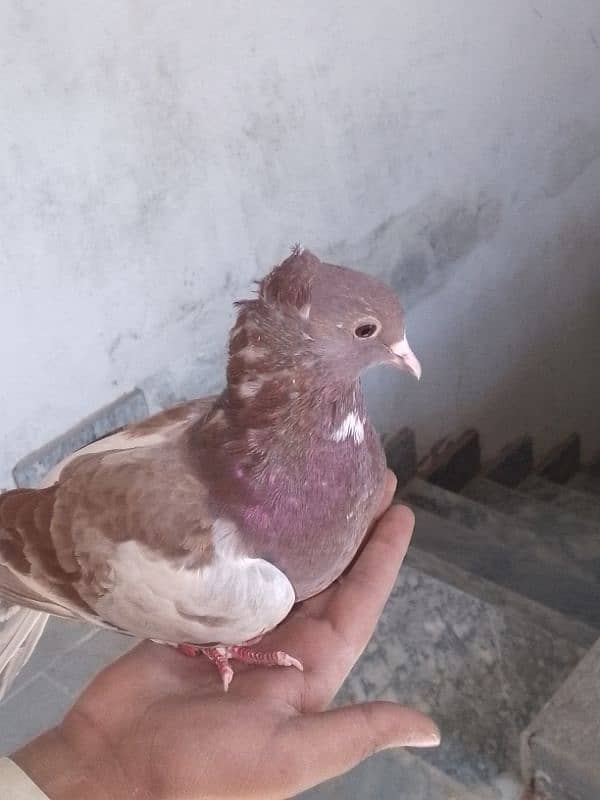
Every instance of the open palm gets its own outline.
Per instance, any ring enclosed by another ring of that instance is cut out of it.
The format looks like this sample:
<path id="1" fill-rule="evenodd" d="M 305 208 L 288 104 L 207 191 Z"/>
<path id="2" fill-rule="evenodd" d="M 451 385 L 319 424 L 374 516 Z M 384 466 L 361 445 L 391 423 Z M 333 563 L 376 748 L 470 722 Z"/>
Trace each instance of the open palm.
<path id="1" fill-rule="evenodd" d="M 412 534 L 413 516 L 408 508 L 395 505 L 380 518 L 363 550 L 348 573 L 325 592 L 297 606 L 283 624 L 261 641 L 266 650 L 283 649 L 303 661 L 304 673 L 292 668 L 268 668 L 238 664 L 229 692 L 225 694 L 215 668 L 206 658 L 187 658 L 168 647 L 144 642 L 99 674 L 81 696 L 57 730 L 45 736 L 57 735 L 87 778 L 77 791 L 86 791 L 88 799 L 137 797 L 150 800 L 241 798 L 279 799 L 289 797 L 347 770 L 378 750 L 396 746 L 435 746 L 440 738 L 435 725 L 420 713 L 388 702 L 376 702 L 325 711 L 368 642 L 394 583 Z M 36 780 L 31 749 L 35 741 L 15 757 Z M 384 511 L 390 503 L 396 482 L 389 473 Z M 66 791 L 49 795 L 58 800 L 72 796 Z M 41 786 L 45 776 L 36 775 Z"/>

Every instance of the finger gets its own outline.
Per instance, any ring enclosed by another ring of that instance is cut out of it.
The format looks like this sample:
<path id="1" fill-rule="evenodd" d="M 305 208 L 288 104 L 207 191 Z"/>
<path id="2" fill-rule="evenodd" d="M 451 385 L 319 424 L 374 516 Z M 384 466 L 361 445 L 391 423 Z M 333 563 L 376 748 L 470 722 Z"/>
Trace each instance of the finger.
<path id="1" fill-rule="evenodd" d="M 342 633 L 344 640 L 352 645 L 356 658 L 365 647 L 376 625 L 395 582 L 410 542 L 414 524 L 414 514 L 407 506 L 396 505 L 386 512 L 376 526 L 367 544 L 350 571 L 338 586 L 330 601 L 325 614 L 333 629 Z"/>
<path id="2" fill-rule="evenodd" d="M 300 792 L 349 770 L 376 752 L 395 747 L 434 747 L 440 743 L 439 730 L 433 721 L 419 712 L 390 702 L 373 702 L 302 716 L 292 723 L 289 740 L 282 742 L 290 758 L 288 775 L 294 784 L 294 793 Z"/>

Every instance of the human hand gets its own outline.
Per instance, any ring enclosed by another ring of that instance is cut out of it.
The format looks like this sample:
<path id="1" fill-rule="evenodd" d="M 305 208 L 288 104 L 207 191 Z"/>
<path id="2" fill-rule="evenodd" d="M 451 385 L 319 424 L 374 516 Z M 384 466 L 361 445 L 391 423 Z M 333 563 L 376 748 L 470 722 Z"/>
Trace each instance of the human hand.
<path id="1" fill-rule="evenodd" d="M 420 713 L 389 702 L 373 702 L 325 711 L 369 640 L 391 590 L 410 541 L 414 520 L 411 510 L 399 505 L 387 510 L 394 494 L 395 480 L 388 471 L 383 512 L 362 552 L 346 575 L 321 594 L 297 606 L 287 619 L 260 642 L 268 650 L 285 650 L 301 660 L 305 670 L 236 665 L 236 677 L 226 695 L 217 672 L 207 658 L 186 658 L 173 649 L 145 641 L 99 674 L 85 690 L 59 726 L 35 740 L 12 757 L 53 800 L 120 800 L 127 797 L 142 800 L 248 800 L 283 800 L 348 770 L 377 751 L 398 746 L 428 747 L 439 744 L 439 734 L 433 722 Z"/>

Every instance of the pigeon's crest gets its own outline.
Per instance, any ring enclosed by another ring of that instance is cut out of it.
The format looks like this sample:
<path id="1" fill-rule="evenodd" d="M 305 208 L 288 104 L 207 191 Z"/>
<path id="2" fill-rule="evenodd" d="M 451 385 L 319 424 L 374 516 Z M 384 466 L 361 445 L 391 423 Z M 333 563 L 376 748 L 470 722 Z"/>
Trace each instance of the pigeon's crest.
<path id="1" fill-rule="evenodd" d="M 267 303 L 295 309 L 307 318 L 309 311 L 312 285 L 320 265 L 320 261 L 309 250 L 301 249 L 299 245 L 294 247 L 290 256 L 272 270 L 260 283 L 260 297 Z"/>

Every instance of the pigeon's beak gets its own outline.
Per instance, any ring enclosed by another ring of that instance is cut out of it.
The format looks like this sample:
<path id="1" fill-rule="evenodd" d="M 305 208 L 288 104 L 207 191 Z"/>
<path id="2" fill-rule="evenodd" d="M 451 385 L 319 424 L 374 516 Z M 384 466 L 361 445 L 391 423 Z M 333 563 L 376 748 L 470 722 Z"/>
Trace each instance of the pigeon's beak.
<path id="1" fill-rule="evenodd" d="M 394 357 L 394 363 L 401 368 L 411 372 L 419 381 L 422 373 L 421 364 L 411 349 L 405 336 L 402 340 L 392 344 L 389 348 Z"/>

